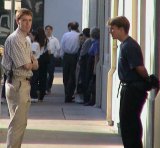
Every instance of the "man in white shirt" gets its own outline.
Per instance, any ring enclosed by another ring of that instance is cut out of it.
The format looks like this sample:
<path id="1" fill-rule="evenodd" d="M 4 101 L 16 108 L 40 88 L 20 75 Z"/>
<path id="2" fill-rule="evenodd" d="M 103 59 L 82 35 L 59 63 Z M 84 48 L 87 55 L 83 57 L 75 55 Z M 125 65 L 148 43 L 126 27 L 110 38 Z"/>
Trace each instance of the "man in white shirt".
<path id="1" fill-rule="evenodd" d="M 78 28 L 78 24 L 77 22 L 73 22 L 71 25 L 71 31 L 64 34 L 61 41 L 61 55 L 63 59 L 63 80 L 65 92 L 65 102 L 67 103 L 72 102 L 73 98 L 73 96 L 75 88 L 75 72 L 77 60 L 77 55 L 79 48 L 79 33 L 77 32 Z"/>
<path id="2" fill-rule="evenodd" d="M 60 46 L 59 42 L 57 38 L 53 36 L 53 27 L 49 25 L 48 24 L 45 28 L 45 32 L 47 37 L 48 37 L 49 42 L 48 43 L 48 49 L 50 53 L 50 62 L 48 66 L 48 74 L 46 87 L 46 91 L 47 93 L 51 93 L 51 89 L 54 77 L 55 63 L 55 58 L 58 58 L 60 55 Z"/>

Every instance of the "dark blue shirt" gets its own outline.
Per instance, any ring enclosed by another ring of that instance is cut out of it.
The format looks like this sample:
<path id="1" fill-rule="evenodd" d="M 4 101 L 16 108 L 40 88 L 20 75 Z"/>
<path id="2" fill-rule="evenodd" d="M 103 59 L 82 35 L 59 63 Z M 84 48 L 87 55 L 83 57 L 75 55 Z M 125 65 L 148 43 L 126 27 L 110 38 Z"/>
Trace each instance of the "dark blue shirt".
<path id="1" fill-rule="evenodd" d="M 135 68 L 138 66 L 142 66 L 144 65 L 143 60 L 142 52 L 140 47 L 139 45 L 133 38 L 129 37 L 125 40 L 125 41 L 121 43 L 120 48 L 118 63 L 118 71 L 119 79 L 123 82 L 128 82 L 139 81 L 143 80 L 141 76 L 136 72 Z"/>

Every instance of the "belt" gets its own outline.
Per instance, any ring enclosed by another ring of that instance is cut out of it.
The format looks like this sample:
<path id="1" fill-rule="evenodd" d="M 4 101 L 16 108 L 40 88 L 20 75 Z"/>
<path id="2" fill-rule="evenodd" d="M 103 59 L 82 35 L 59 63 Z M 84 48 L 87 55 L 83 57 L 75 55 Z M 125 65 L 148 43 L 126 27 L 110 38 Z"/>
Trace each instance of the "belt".
<path id="1" fill-rule="evenodd" d="M 31 81 L 31 77 L 18 76 L 13 76 L 14 79 L 21 80 Z"/>
<path id="2" fill-rule="evenodd" d="M 120 81 L 117 94 L 117 98 L 118 98 L 120 87 L 120 86 L 125 87 L 123 86 L 127 86 L 131 83 L 128 82 L 128 83 Z"/>
<path id="3" fill-rule="evenodd" d="M 78 54 L 76 53 L 66 53 L 65 51 L 64 55 L 74 56 Z"/>
<path id="4" fill-rule="evenodd" d="M 121 86 L 125 86 L 129 85 L 129 83 L 120 83 Z"/>

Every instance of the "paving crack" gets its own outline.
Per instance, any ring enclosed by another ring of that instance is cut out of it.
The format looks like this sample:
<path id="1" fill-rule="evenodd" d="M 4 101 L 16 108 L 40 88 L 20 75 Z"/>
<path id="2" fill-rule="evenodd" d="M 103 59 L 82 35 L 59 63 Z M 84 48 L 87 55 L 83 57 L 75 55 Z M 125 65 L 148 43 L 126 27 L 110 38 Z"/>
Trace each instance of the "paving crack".
<path id="1" fill-rule="evenodd" d="M 62 110 L 62 114 L 65 120 L 66 120 L 66 118 L 63 107 L 60 109 Z"/>

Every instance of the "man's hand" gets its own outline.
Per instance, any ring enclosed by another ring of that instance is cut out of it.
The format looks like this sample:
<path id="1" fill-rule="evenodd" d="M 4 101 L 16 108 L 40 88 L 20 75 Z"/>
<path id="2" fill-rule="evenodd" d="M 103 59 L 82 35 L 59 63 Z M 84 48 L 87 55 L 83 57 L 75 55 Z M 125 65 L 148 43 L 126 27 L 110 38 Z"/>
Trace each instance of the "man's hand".
<path id="1" fill-rule="evenodd" d="M 159 79 L 153 74 L 148 77 L 150 77 L 150 81 L 152 86 L 152 88 L 156 88 L 159 89 Z"/>

